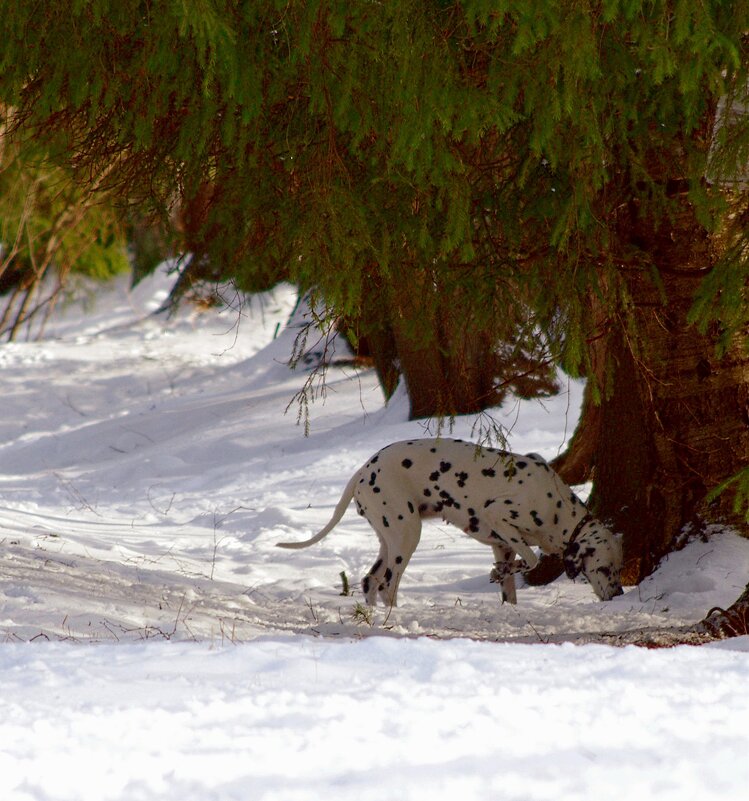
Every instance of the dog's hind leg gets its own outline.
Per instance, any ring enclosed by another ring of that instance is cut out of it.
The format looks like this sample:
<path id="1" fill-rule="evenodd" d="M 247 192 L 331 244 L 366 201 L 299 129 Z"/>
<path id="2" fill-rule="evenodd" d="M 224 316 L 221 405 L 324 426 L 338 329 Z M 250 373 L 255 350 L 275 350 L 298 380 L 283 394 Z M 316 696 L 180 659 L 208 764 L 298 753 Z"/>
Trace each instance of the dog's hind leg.
<path id="1" fill-rule="evenodd" d="M 386 540 L 381 536 L 379 532 L 376 532 L 380 543 L 380 547 L 378 557 L 369 571 L 362 580 L 362 590 L 365 597 L 366 604 L 370 606 L 374 606 L 380 588 L 383 584 L 385 575 L 388 565 L 388 545 Z"/>
<path id="2" fill-rule="evenodd" d="M 397 606 L 397 595 L 401 579 L 420 541 L 422 525 L 420 518 L 414 516 L 409 523 L 398 531 L 398 535 L 393 541 L 393 548 L 391 556 L 391 568 L 393 573 L 386 587 L 385 592 L 381 596 L 384 602 L 390 606 Z"/>
<path id="3" fill-rule="evenodd" d="M 398 523 L 398 527 L 390 526 L 376 529 L 380 542 L 380 556 L 364 580 L 367 585 L 365 592 L 369 606 L 373 606 L 377 593 L 386 607 L 396 606 L 398 602 L 398 588 L 404 572 L 421 538 L 421 521 L 416 514 L 408 519 Z"/>

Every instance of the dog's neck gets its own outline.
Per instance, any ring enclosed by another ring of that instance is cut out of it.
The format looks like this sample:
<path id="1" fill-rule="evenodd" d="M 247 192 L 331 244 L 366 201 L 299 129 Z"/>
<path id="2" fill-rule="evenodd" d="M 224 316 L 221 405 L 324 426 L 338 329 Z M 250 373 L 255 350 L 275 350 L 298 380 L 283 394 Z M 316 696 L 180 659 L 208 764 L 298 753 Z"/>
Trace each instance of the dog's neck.
<path id="1" fill-rule="evenodd" d="M 575 542 L 582 530 L 593 518 L 592 514 L 586 513 L 579 521 L 573 530 L 567 542 L 567 546 L 568 546 Z"/>

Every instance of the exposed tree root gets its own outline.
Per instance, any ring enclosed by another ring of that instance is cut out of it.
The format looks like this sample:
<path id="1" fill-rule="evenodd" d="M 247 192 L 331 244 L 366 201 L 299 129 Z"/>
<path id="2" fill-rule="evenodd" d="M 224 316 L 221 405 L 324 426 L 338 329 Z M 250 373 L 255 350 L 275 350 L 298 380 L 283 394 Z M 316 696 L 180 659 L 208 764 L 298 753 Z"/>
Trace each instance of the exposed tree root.
<path id="1" fill-rule="evenodd" d="M 698 626 L 699 630 L 704 632 L 716 638 L 725 638 L 741 636 L 749 634 L 749 584 L 737 601 L 726 610 L 719 607 L 712 608 Z"/>

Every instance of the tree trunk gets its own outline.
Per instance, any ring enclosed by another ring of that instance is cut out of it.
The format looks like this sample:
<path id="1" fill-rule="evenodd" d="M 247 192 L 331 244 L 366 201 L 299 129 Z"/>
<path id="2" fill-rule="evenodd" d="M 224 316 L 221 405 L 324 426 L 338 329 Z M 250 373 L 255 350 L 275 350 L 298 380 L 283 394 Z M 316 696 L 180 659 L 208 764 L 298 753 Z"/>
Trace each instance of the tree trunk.
<path id="1" fill-rule="evenodd" d="M 705 505 L 706 492 L 747 465 L 749 458 L 749 354 L 741 337 L 735 339 L 722 359 L 716 358 L 717 331 L 702 334 L 686 320 L 701 278 L 715 261 L 707 235 L 701 235 L 692 207 L 685 200 L 669 224 L 653 230 L 641 220 L 630 218 L 629 239 L 651 258 L 651 267 L 657 270 L 657 283 L 647 269 L 626 269 L 624 282 L 632 302 L 632 319 L 616 319 L 606 343 L 609 358 L 613 360 L 613 390 L 601 406 L 600 434 L 595 454 L 595 487 L 592 502 L 593 511 L 624 533 L 625 582 L 635 582 L 652 572 L 663 555 L 671 550 L 687 524 L 699 525 L 706 519 L 723 519 L 740 526 L 743 522 L 732 517 L 729 492 L 708 509 Z"/>
<path id="2" fill-rule="evenodd" d="M 590 480 L 593 476 L 595 454 L 599 443 L 601 423 L 601 407 L 594 399 L 592 382 L 588 381 L 585 388 L 581 413 L 578 424 L 566 450 L 550 462 L 551 466 L 567 484 L 572 485 L 582 484 Z"/>
<path id="3" fill-rule="evenodd" d="M 407 316 L 402 308 L 393 325 L 396 348 L 401 374 L 406 383 L 410 406 L 409 419 L 428 418 L 444 414 L 448 404 L 448 392 L 443 365 L 430 321 L 425 316 L 416 318 L 424 323 L 424 333 L 419 335 L 413 332 L 412 327 L 414 310 L 410 309 Z"/>
<path id="4" fill-rule="evenodd" d="M 400 372 L 396 341 L 391 318 L 389 298 L 377 270 L 373 268 L 367 276 L 366 288 L 362 294 L 359 317 L 354 327 L 360 339 L 360 343 L 367 349 L 373 360 L 380 384 L 387 401 L 391 398 L 397 387 L 400 376 Z"/>
<path id="5" fill-rule="evenodd" d="M 496 361 L 492 357 L 493 337 L 470 318 L 469 306 L 462 302 L 458 292 L 441 290 L 426 271 L 418 285 L 410 273 L 408 285 L 394 285 L 391 305 L 393 309 L 392 326 L 400 369 L 408 389 L 411 419 L 453 416 L 478 412 L 493 404 L 497 398 L 494 387 Z"/>

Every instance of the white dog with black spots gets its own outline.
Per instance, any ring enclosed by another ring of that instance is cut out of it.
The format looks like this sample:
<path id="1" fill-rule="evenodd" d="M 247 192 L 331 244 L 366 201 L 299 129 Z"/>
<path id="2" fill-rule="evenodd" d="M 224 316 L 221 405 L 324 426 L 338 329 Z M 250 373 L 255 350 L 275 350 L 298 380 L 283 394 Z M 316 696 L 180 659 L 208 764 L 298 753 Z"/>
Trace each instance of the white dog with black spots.
<path id="1" fill-rule="evenodd" d="M 541 457 L 535 454 L 519 455 L 458 440 L 416 439 L 394 443 L 377 452 L 351 477 L 329 523 L 317 534 L 306 541 L 278 543 L 282 548 L 306 548 L 322 540 L 340 521 L 352 499 L 380 538 L 379 556 L 361 584 L 368 605 L 374 606 L 378 594 L 387 607 L 396 605 L 399 583 L 418 544 L 424 518 L 441 517 L 493 549 L 495 563 L 490 579 L 501 584 L 503 600 L 516 604 L 515 574 L 533 568 L 539 561 L 531 546 L 562 557 L 567 575 L 573 579 L 582 572 L 601 601 L 622 594 L 621 579 L 622 552 L 620 539 L 590 515 L 582 502 Z"/>

